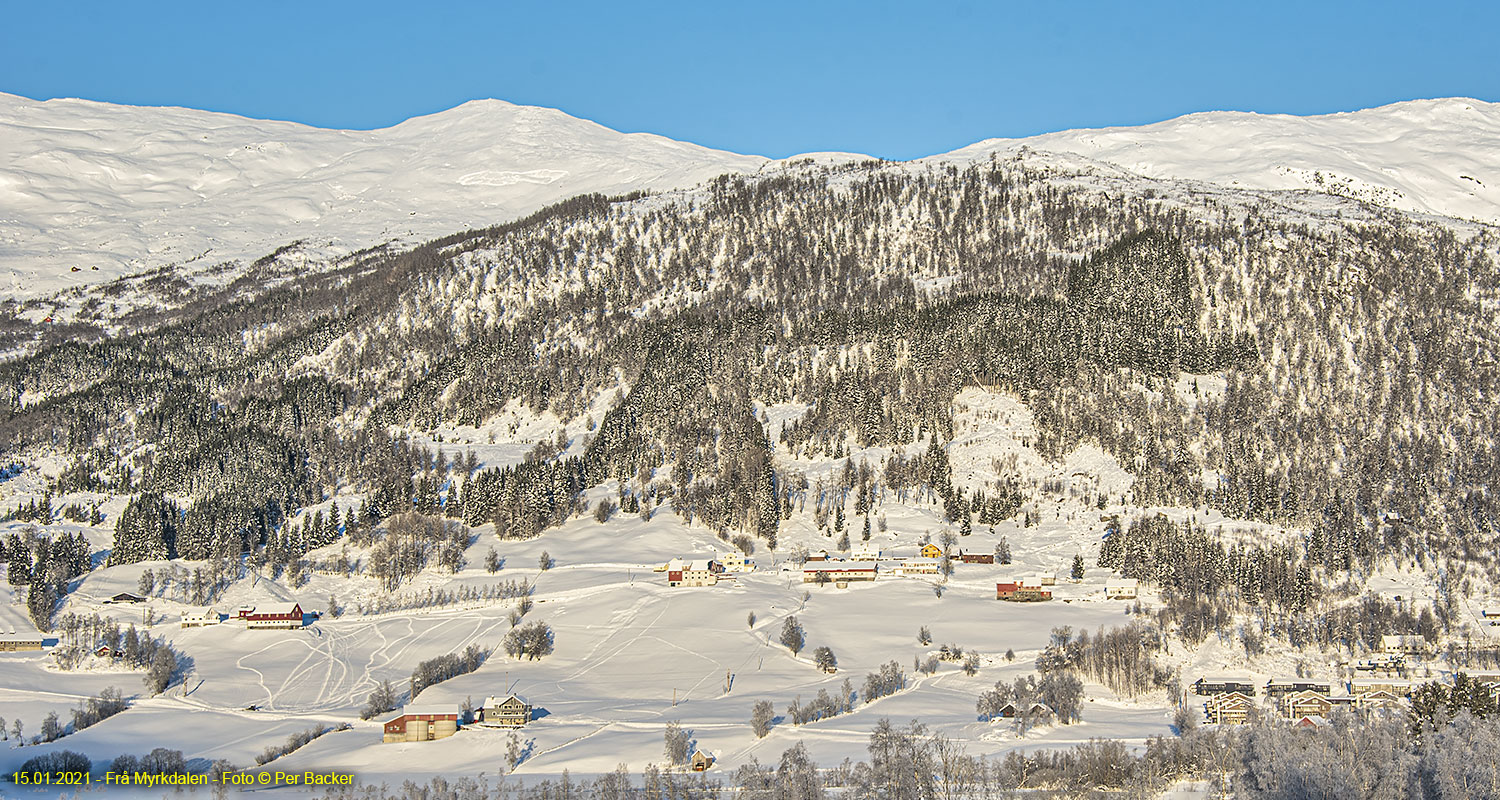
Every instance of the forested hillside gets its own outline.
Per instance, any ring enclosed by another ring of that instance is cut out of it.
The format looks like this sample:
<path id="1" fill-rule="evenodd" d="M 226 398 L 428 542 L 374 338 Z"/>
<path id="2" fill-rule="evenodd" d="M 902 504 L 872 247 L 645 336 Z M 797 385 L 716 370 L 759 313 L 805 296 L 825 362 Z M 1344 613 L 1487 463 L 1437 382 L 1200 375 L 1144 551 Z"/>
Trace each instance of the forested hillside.
<path id="1" fill-rule="evenodd" d="M 1057 458 L 1091 441 L 1135 475 L 1131 504 L 1203 507 L 1292 529 L 1284 543 L 1221 547 L 1192 582 L 1170 563 L 1189 552 L 1122 529 L 1108 544 L 1109 565 L 1200 597 L 1234 584 L 1248 601 L 1304 609 L 1325 588 L 1392 560 L 1440 573 L 1446 593 L 1497 581 L 1497 479 L 1496 230 L 1443 224 L 1331 197 L 1234 192 L 1125 178 L 1034 153 L 961 167 L 868 162 L 832 168 L 804 162 L 754 178 L 721 177 L 702 190 L 633 198 L 578 197 L 508 226 L 459 233 L 400 254 L 376 251 L 350 257 L 338 268 L 105 342 L 65 342 L 0 367 L 0 445 L 10 458 L 52 452 L 70 463 L 52 488 L 58 495 L 84 489 L 134 497 L 116 522 L 111 564 L 169 557 L 233 561 L 246 552 L 286 564 L 310 549 L 414 507 L 527 538 L 580 511 L 580 491 L 616 478 L 624 511 L 646 514 L 666 503 L 693 522 L 774 544 L 779 522 L 811 505 L 822 526 L 877 512 L 882 490 L 931 492 L 957 527 L 1013 516 L 1035 489 L 1004 473 L 979 490 L 955 484 L 942 445 L 953 437 L 953 395 L 967 385 L 1015 391 L 1036 416 L 1039 450 Z M 403 433 L 484 422 L 513 402 L 574 419 L 602 394 L 614 400 L 584 439 L 539 448 L 522 463 L 487 468 L 410 445 Z M 837 486 L 810 485 L 788 462 L 807 452 L 838 458 L 874 443 L 898 449 L 885 463 L 848 463 Z M 360 494 L 364 509 L 346 519 L 290 527 L 286 520 L 343 488 Z M 6 556 L 33 561 L 34 580 L 60 587 L 79 567 L 50 567 L 20 546 Z M 801 404 L 807 413 L 775 429 L 761 423 L 758 406 Z"/>

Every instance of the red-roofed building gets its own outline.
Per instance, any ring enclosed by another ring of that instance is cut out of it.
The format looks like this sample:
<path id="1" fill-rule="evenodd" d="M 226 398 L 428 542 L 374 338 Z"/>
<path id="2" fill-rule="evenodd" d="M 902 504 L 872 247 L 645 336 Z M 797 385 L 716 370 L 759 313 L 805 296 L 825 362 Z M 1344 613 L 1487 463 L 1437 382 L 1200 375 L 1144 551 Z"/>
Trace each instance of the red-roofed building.
<path id="1" fill-rule="evenodd" d="M 1030 602 L 1047 601 L 1052 599 L 1052 592 L 1041 588 L 1025 586 L 1018 582 L 1009 582 L 1005 583 L 997 583 L 997 600 L 1003 600 L 1013 602 Z"/>
<path id="2" fill-rule="evenodd" d="M 302 628 L 304 621 L 304 614 L 298 603 L 282 603 L 257 607 L 243 616 L 247 622 L 247 628 L 293 629 Z"/>

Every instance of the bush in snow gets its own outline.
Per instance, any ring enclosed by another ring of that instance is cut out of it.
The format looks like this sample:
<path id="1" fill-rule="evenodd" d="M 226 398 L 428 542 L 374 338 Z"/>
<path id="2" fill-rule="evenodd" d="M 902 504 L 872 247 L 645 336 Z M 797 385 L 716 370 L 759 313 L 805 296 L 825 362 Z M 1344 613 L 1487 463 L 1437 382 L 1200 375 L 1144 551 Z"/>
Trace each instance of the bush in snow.
<path id="1" fill-rule="evenodd" d="M 21 764 L 19 772 L 51 773 L 55 774 L 68 772 L 77 773 L 88 773 L 91 769 L 92 763 L 85 755 L 69 750 L 60 750 L 31 758 Z"/>
<path id="2" fill-rule="evenodd" d="M 438 656 L 420 663 L 413 671 L 410 678 L 410 697 L 414 700 L 425 688 L 457 676 L 472 672 L 482 665 L 490 651 L 475 644 L 469 644 L 462 653 L 451 653 Z"/>
<path id="3" fill-rule="evenodd" d="M 798 622 L 795 616 L 789 616 L 785 621 L 779 637 L 779 642 L 790 650 L 794 655 L 800 652 L 805 643 L 805 632 Z"/>
<path id="4" fill-rule="evenodd" d="M 368 695 L 366 704 L 360 712 L 360 717 L 367 720 L 379 715 L 392 711 L 397 707 L 398 700 L 394 688 L 388 680 L 382 680 L 380 684 Z"/>
<path id="5" fill-rule="evenodd" d="M 878 672 L 868 673 L 861 694 L 866 703 L 892 694 L 904 688 L 905 680 L 904 672 L 896 661 L 890 661 L 881 667 Z"/>
<path id="6" fill-rule="evenodd" d="M 506 653 L 515 658 L 539 659 L 553 652 L 554 638 L 552 630 L 544 622 L 538 621 L 529 624 L 513 627 L 504 637 L 502 645 Z"/>
<path id="7" fill-rule="evenodd" d="M 679 766 L 687 763 L 691 746 L 691 731 L 682 728 L 679 721 L 674 720 L 667 723 L 664 732 L 664 754 L 669 764 Z"/>
<path id="8" fill-rule="evenodd" d="M 773 702 L 766 700 L 760 700 L 755 702 L 752 708 L 750 723 L 754 734 L 758 738 L 764 738 L 769 732 L 773 724 L 775 715 Z"/>

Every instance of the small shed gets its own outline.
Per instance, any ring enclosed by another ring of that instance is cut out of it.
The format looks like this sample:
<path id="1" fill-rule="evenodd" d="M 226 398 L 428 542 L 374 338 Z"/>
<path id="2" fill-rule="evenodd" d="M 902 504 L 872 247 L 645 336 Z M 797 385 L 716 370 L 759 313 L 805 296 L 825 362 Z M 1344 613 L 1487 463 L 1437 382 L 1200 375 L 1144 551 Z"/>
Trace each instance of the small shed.
<path id="1" fill-rule="evenodd" d="M 715 761 L 714 756 L 700 749 L 695 751 L 690 758 L 690 768 L 694 771 L 701 772 L 710 768 Z"/>

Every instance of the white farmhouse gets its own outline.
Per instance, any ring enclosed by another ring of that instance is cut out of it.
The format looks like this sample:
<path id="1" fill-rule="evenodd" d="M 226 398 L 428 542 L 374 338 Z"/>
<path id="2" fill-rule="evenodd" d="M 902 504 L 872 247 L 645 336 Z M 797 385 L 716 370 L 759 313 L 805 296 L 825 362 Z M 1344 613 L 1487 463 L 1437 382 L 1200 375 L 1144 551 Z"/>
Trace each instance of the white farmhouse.
<path id="1" fill-rule="evenodd" d="M 902 560 L 893 570 L 896 574 L 907 575 L 938 575 L 941 570 L 941 558 L 912 557 Z"/>
<path id="2" fill-rule="evenodd" d="M 1107 599 L 1136 599 L 1138 596 L 1139 580 L 1120 578 L 1107 581 L 1105 590 Z"/>
<path id="3" fill-rule="evenodd" d="M 181 618 L 181 627 L 185 628 L 219 624 L 220 620 L 219 612 L 213 606 L 199 608 L 191 608 L 185 611 Z"/>
<path id="4" fill-rule="evenodd" d="M 680 569 L 669 569 L 667 573 L 669 587 L 685 586 L 690 587 L 712 586 L 717 584 L 720 570 L 717 562 L 713 560 L 699 560 L 679 563 Z"/>
<path id="5" fill-rule="evenodd" d="M 843 561 L 828 562 L 809 562 L 803 565 L 803 583 L 824 583 L 831 582 L 841 586 L 851 581 L 872 581 L 876 579 L 877 569 L 875 562 Z"/>
<path id="6" fill-rule="evenodd" d="M 1387 654 L 1399 654 L 1405 656 L 1425 656 L 1430 652 L 1431 647 L 1424 637 L 1419 635 L 1382 635 L 1381 640 L 1381 652 Z"/>
<path id="7" fill-rule="evenodd" d="M 737 549 L 719 553 L 718 561 L 722 566 L 724 571 L 730 573 L 746 573 L 754 570 L 754 563 L 746 559 L 745 554 Z"/>

